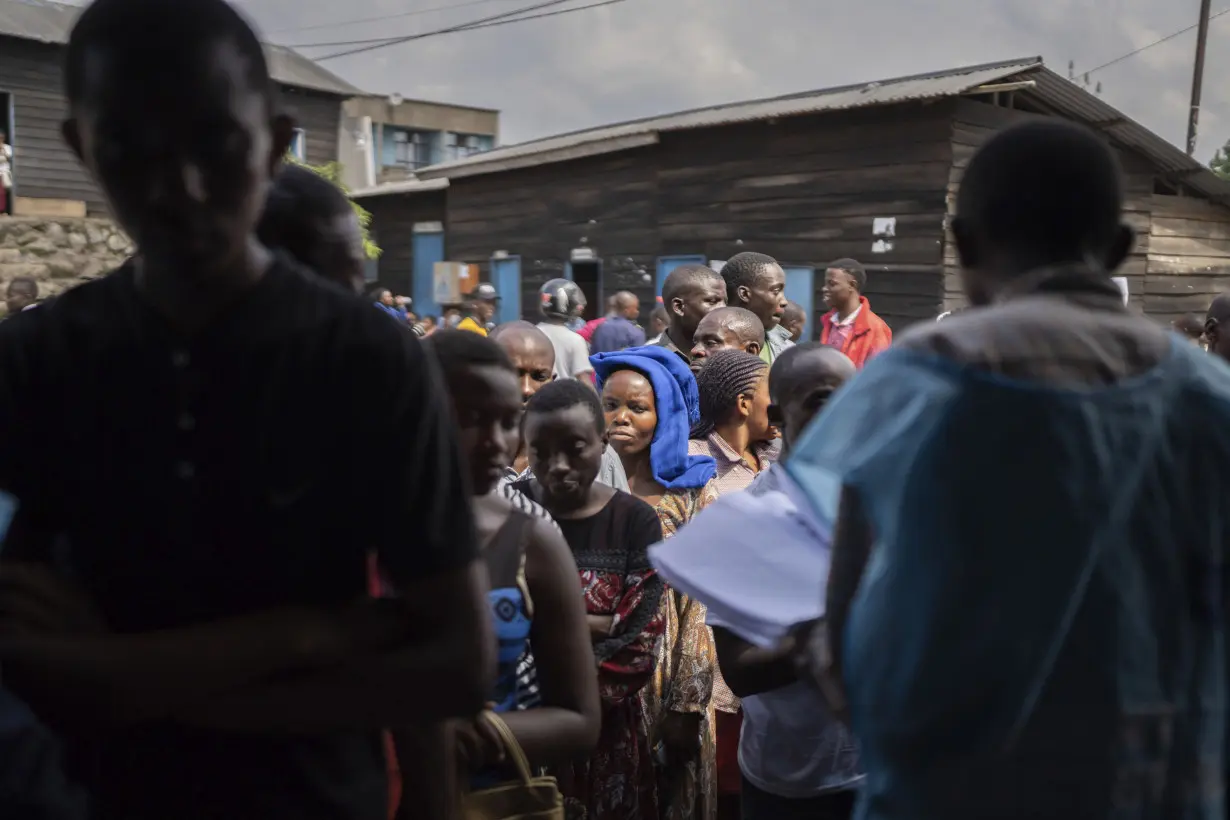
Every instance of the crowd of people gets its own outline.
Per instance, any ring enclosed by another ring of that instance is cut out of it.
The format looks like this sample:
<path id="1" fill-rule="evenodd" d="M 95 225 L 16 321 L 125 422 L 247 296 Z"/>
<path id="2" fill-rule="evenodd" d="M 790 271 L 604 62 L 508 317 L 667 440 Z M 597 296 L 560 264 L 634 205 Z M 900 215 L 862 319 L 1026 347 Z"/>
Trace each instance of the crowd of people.
<path id="1" fill-rule="evenodd" d="M 698 820 L 1224 818 L 1227 763 L 1227 488 L 1230 483 L 1230 295 L 1215 300 L 1189 343 L 1126 308 L 1110 276 L 1130 251 L 1117 163 L 1100 137 L 1062 121 L 1036 120 L 992 136 L 967 165 L 952 226 L 970 307 L 894 336 L 867 299 L 867 270 L 850 258 L 826 267 L 818 341 L 797 343 L 806 322 L 786 301 L 783 267 L 761 252 L 671 271 L 645 332 L 638 297 L 621 291 L 594 320 L 576 283 L 559 278 L 542 287 L 539 320 L 492 325 L 499 294 L 479 283 L 455 321 L 426 322 L 390 291 L 364 294 L 360 225 L 342 192 L 309 172 L 280 165 L 295 131 L 276 105 L 260 40 L 225 0 L 97 0 L 81 14 L 68 44 L 66 140 L 94 176 L 138 251 L 124 266 L 36 308 L 37 288 L 10 282 L 0 344 L 0 817 L 70 820 L 214 820 L 218 818 Z M 808 525 L 817 611 L 771 646 L 666 576 L 661 559 L 734 501 L 753 518 L 713 542 L 772 560 L 772 544 L 746 534 L 784 511 Z"/>

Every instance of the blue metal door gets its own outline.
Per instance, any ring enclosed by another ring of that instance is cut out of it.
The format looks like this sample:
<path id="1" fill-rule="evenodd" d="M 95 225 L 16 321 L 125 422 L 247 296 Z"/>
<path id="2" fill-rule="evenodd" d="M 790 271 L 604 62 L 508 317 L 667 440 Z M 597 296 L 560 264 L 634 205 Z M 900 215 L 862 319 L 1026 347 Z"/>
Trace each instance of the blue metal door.
<path id="1" fill-rule="evenodd" d="M 656 296 L 661 297 L 664 282 L 669 274 L 677 268 L 689 264 L 706 264 L 706 257 L 702 255 L 680 255 L 678 256 L 665 256 L 657 258 L 656 287 Z"/>
<path id="2" fill-rule="evenodd" d="M 786 277 L 785 292 L 786 298 L 802 307 L 804 314 L 807 318 L 807 323 L 801 341 L 807 341 L 815 337 L 814 330 L 815 318 L 813 312 L 815 293 L 815 269 L 811 267 L 797 267 L 783 267 Z"/>
<path id="3" fill-rule="evenodd" d="M 430 315 L 439 317 L 441 307 L 434 299 L 434 267 L 435 263 L 444 261 L 444 232 L 413 233 L 412 244 L 412 310 L 418 315 Z"/>
<path id="4" fill-rule="evenodd" d="M 500 324 L 521 319 L 521 260 L 518 255 L 501 258 L 492 258 L 490 270 L 492 283 L 495 287 L 500 299 L 496 320 Z"/>

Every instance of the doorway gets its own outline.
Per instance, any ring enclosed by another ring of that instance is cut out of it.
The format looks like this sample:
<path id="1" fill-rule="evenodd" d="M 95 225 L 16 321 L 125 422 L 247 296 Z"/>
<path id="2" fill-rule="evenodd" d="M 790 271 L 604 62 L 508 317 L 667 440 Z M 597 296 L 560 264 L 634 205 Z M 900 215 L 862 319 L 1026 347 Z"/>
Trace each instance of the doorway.
<path id="1" fill-rule="evenodd" d="M 602 300 L 601 274 L 602 268 L 600 260 L 571 262 L 568 267 L 568 277 L 582 290 L 587 302 L 586 319 L 600 318 L 606 314 L 606 307 Z"/>
<path id="2" fill-rule="evenodd" d="M 14 148 L 14 103 L 12 95 L 6 92 L 0 91 L 0 215 L 11 215 L 13 211 L 16 186 Z"/>

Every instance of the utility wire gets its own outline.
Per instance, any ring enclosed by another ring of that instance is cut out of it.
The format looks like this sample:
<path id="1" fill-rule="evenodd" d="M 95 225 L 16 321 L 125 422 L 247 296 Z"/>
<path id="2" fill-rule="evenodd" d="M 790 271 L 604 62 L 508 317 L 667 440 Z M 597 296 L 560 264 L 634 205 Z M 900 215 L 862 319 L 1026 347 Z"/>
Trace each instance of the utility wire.
<path id="1" fill-rule="evenodd" d="M 333 23 L 311 25 L 268 31 L 267 34 L 282 34 L 327 29 L 333 29 L 366 23 L 380 22 L 417 16 L 430 13 L 483 5 L 499 2 L 513 2 L 513 0 L 465 0 L 467 1 L 412 10 L 407 12 L 340 21 Z"/>
<path id="2" fill-rule="evenodd" d="M 312 59 L 318 62 L 375 50 L 431 37 L 495 25 L 519 22 L 554 15 L 550 13 L 540 15 L 522 16 L 526 13 L 563 4 L 574 0 L 547 0 L 547 1 L 512 11 L 455 25 L 445 28 L 397 38 L 382 38 L 368 41 L 364 44 L 360 41 L 355 41 L 357 47 Z M 592 5 L 563 10 L 556 13 L 568 13 L 605 5 L 612 5 L 626 0 L 607 0 Z M 292 48 L 311 48 L 313 44 L 301 44 Z"/>
<path id="3" fill-rule="evenodd" d="M 1077 73 L 1083 75 L 1090 75 L 1131 58 L 1147 50 L 1176 38 L 1198 28 L 1201 23 L 1198 22 L 1156 40 L 1087 71 L 1078 71 Z M 1209 22 L 1230 13 L 1230 7 L 1210 15 Z"/>
<path id="4" fill-rule="evenodd" d="M 538 10 L 543 8 L 561 5 L 571 0 L 548 0 L 541 3 L 507 12 L 478 19 L 436 30 L 403 37 L 379 38 L 368 41 L 367 47 L 314 59 L 329 59 L 411 41 L 441 34 L 465 29 L 473 25 L 496 21 L 518 16 L 524 13 Z M 311 44 L 290 47 L 311 47 Z"/>
<path id="5" fill-rule="evenodd" d="M 602 6 L 613 6 L 626 0 L 601 0 L 601 2 L 592 2 L 588 5 L 553 11 L 545 11 L 540 14 L 516 17 L 511 20 L 496 20 L 484 23 L 466 23 L 462 27 L 416 34 L 412 39 L 421 39 L 425 37 L 434 37 L 440 34 L 460 33 L 470 31 L 476 31 L 480 28 L 491 28 L 495 26 L 505 26 L 530 20 L 541 20 L 545 17 L 556 17 L 562 15 L 570 15 L 575 11 L 584 11 L 588 9 L 598 9 Z M 387 43 L 387 37 L 370 39 L 354 39 L 333 43 L 306 43 L 287 45 L 287 48 L 321 48 L 329 45 L 336 48 L 342 45 L 366 45 L 370 43 Z M 314 57 L 313 60 L 326 60 L 331 58 L 325 57 Z"/>

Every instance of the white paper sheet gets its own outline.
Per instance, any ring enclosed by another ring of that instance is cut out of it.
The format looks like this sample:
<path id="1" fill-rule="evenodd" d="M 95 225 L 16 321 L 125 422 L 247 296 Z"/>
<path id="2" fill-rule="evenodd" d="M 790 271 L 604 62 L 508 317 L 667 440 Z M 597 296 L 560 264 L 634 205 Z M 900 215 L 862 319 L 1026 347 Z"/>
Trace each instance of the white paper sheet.
<path id="1" fill-rule="evenodd" d="M 703 603 L 736 633 L 753 644 L 769 648 L 782 640 L 793 625 L 823 616 L 824 593 L 830 563 L 831 527 L 818 519 L 800 492 L 785 475 L 780 477 L 782 490 L 756 496 L 744 492 L 723 496 L 692 520 L 671 539 L 650 549 L 650 559 L 669 584 Z"/>

